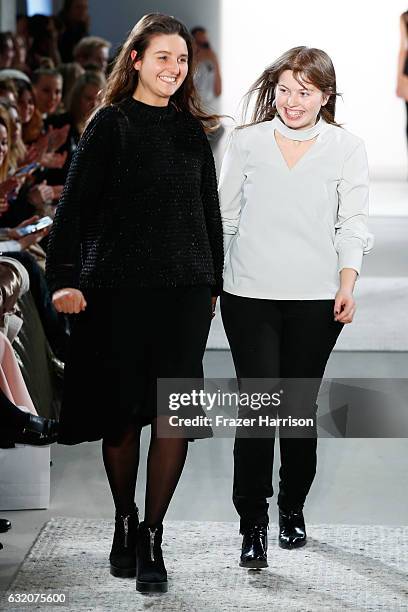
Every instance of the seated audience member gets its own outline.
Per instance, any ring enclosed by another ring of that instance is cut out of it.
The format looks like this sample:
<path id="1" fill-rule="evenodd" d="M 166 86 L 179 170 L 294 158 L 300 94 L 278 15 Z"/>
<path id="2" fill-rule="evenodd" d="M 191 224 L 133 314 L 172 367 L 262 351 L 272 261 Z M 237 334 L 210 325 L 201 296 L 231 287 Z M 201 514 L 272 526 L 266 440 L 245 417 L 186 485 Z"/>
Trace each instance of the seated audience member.
<path id="1" fill-rule="evenodd" d="M 13 63 L 14 57 L 14 49 L 13 36 L 11 32 L 0 32 L 0 69 L 6 69 L 11 68 Z"/>
<path id="2" fill-rule="evenodd" d="M 58 70 L 63 78 L 62 105 L 65 110 L 67 110 L 69 103 L 71 93 L 74 86 L 77 80 L 85 71 L 83 67 L 79 63 L 74 62 L 59 65 Z"/>
<path id="3" fill-rule="evenodd" d="M 20 34 L 13 34 L 14 53 L 14 57 L 12 65 L 12 68 L 24 72 L 22 73 L 30 74 L 30 69 L 27 63 L 27 43 L 25 37 Z"/>
<path id="4" fill-rule="evenodd" d="M 56 441 L 58 434 L 58 423 L 54 420 L 38 416 L 24 381 L 11 345 L 22 323 L 21 319 L 16 313 L 17 299 L 29 289 L 29 280 L 25 268 L 18 262 L 6 257 L 0 257 L 0 448 L 11 448 L 16 443 L 35 445 L 47 445 Z M 6 532 L 12 527 L 11 523 L 8 519 L 0 518 L 0 532 Z M 0 542 L 0 549 L 4 548 Z"/>
<path id="5" fill-rule="evenodd" d="M 86 69 L 89 67 L 95 68 L 96 67 L 104 73 L 106 73 L 106 71 L 109 59 L 109 51 L 111 47 L 111 43 L 108 41 L 102 38 L 94 36 L 89 36 L 80 40 L 78 44 L 75 46 L 73 54 L 74 56 L 74 60 Z"/>
<path id="6" fill-rule="evenodd" d="M 61 102 L 62 96 L 63 79 L 60 73 L 55 69 L 48 69 L 40 68 L 33 73 L 32 78 L 33 89 L 36 105 L 36 107 L 44 119 L 49 115 L 56 113 Z"/>
<path id="7" fill-rule="evenodd" d="M 93 111 L 97 107 L 99 94 L 104 88 L 106 84 L 106 80 L 102 72 L 98 71 L 88 71 L 81 75 L 77 80 L 71 93 L 70 100 L 66 113 L 49 116 L 46 122 L 46 126 L 51 126 L 54 128 L 60 128 L 69 124 L 69 130 L 67 139 L 63 146 L 57 152 L 61 154 L 66 153 L 67 157 L 64 166 L 60 169 L 49 169 L 44 172 L 44 177 L 49 185 L 63 185 L 66 179 L 73 154 L 88 120 Z"/>

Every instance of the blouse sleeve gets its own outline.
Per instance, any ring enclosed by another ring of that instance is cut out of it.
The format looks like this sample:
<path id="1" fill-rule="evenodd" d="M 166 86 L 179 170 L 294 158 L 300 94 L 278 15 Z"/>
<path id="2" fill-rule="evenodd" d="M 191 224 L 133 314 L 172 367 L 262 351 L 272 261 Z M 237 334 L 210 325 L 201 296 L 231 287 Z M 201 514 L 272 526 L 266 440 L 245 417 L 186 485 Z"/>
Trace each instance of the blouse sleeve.
<path id="1" fill-rule="evenodd" d="M 111 107 L 104 107 L 98 111 L 86 128 L 75 151 L 61 197 L 58 203 L 47 250 L 46 273 L 48 283 L 51 293 L 62 287 L 70 287 L 77 288 L 79 284 L 81 228 L 81 218 L 92 213 L 92 209 L 97 205 L 104 188 L 104 178 L 108 174 L 113 155 L 114 112 Z"/>
<path id="2" fill-rule="evenodd" d="M 223 160 L 220 173 L 219 188 L 219 193 L 224 242 L 224 252 L 226 253 L 233 237 L 237 232 L 240 220 L 242 204 L 241 200 L 242 196 L 242 189 L 245 179 L 244 165 L 238 148 L 237 139 L 237 131 L 235 130 L 231 133 L 230 138 Z"/>
<path id="3" fill-rule="evenodd" d="M 364 143 L 361 141 L 348 156 L 344 163 L 342 176 L 337 188 L 338 196 L 338 206 L 337 221 L 335 225 L 335 238 L 334 243 L 338 256 L 338 269 L 339 273 L 343 268 L 353 268 L 359 275 L 361 268 L 363 255 L 371 251 L 374 243 L 374 236 L 369 232 L 367 227 L 369 182 L 368 163 Z"/>

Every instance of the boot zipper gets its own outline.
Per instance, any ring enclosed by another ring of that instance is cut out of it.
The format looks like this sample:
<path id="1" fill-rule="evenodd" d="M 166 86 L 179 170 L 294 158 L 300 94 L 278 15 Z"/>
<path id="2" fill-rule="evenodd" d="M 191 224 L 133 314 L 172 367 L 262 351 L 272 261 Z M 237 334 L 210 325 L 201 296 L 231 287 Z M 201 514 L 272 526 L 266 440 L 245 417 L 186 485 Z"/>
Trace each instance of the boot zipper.
<path id="1" fill-rule="evenodd" d="M 155 561 L 154 556 L 154 540 L 157 527 L 153 530 L 152 531 L 149 527 L 150 545 L 150 557 L 152 562 L 154 562 Z"/>
<path id="2" fill-rule="evenodd" d="M 125 536 L 124 541 L 124 547 L 127 548 L 128 546 L 128 523 L 129 515 L 127 515 L 123 517 L 124 529 Z"/>

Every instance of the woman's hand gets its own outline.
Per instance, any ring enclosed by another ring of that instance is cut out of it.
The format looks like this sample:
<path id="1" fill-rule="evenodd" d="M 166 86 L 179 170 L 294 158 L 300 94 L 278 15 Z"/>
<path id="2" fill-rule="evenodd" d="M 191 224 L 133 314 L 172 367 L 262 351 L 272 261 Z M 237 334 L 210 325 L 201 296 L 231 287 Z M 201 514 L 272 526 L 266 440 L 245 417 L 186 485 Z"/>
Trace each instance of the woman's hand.
<path id="1" fill-rule="evenodd" d="M 40 218 L 38 215 L 34 215 L 13 228 L 9 228 L 7 234 L 10 239 L 15 240 L 21 240 L 21 235 L 16 231 L 27 226 L 28 225 L 36 223 L 39 219 Z"/>
<path id="2" fill-rule="evenodd" d="M 31 246 L 41 241 L 50 231 L 50 227 L 47 228 L 19 238 L 19 242 L 22 250 L 28 249 Z"/>
<path id="3" fill-rule="evenodd" d="M 356 304 L 352 292 L 343 289 L 339 289 L 337 293 L 335 298 L 334 311 L 334 320 L 344 324 L 352 322 L 355 312 L 356 308 Z"/>
<path id="4" fill-rule="evenodd" d="M 59 169 L 63 167 L 66 161 L 68 153 L 65 150 L 63 153 L 59 153 L 53 152 L 44 153 L 41 159 L 41 165 L 48 169 Z"/>
<path id="5" fill-rule="evenodd" d="M 52 203 L 54 195 L 53 187 L 48 185 L 45 180 L 42 183 L 34 185 L 29 191 L 27 196 L 29 203 L 33 205 L 37 210 L 42 211 L 43 207 L 48 204 Z"/>
<path id="6" fill-rule="evenodd" d="M 54 306 L 58 312 L 69 314 L 77 314 L 85 309 L 87 305 L 85 298 L 80 290 L 72 288 L 63 288 L 53 293 L 52 300 Z"/>
<path id="7" fill-rule="evenodd" d="M 212 297 L 211 300 L 212 318 L 214 318 L 215 317 L 216 311 L 217 296 L 214 297 Z"/>

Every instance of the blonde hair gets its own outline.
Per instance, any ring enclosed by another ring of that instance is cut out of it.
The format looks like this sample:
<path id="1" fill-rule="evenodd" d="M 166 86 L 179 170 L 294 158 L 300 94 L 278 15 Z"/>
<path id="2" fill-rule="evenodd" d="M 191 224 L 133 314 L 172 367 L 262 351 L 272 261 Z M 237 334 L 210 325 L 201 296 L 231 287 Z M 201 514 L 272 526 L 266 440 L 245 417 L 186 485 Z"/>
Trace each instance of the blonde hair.
<path id="1" fill-rule="evenodd" d="M 7 178 L 10 166 L 10 160 L 9 156 L 10 146 L 10 120 L 8 112 L 4 106 L 0 105 L 0 124 L 4 126 L 7 132 L 8 144 L 8 150 L 5 156 L 2 164 L 0 167 L 0 182 L 3 182 Z"/>
<path id="2" fill-rule="evenodd" d="M 13 137 L 11 133 L 11 128 L 15 126 L 15 122 L 10 112 L 11 109 L 15 110 L 18 116 L 19 115 L 18 106 L 7 99 L 0 98 L 0 105 L 7 111 L 9 118 L 10 133 L 9 134 L 9 169 L 15 170 L 19 164 L 24 158 L 26 154 L 26 148 L 22 139 L 22 134 L 16 138 Z"/>

